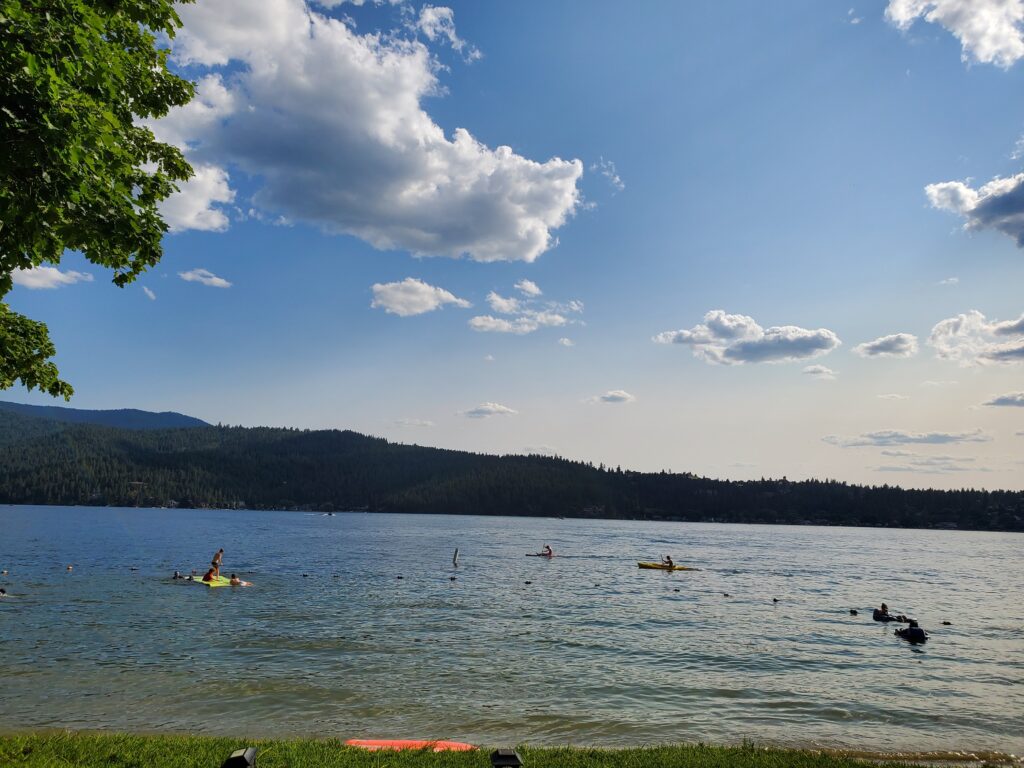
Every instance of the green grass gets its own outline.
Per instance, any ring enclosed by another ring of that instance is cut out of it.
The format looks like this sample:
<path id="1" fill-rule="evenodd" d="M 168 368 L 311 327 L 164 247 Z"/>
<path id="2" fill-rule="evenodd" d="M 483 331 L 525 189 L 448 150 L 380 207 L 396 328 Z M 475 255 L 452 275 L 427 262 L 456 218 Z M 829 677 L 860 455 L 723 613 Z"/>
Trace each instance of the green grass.
<path id="1" fill-rule="evenodd" d="M 218 768 L 230 752 L 243 746 L 258 746 L 257 768 L 489 768 L 488 750 L 456 753 L 408 752 L 371 752 L 343 746 L 339 740 L 296 739 L 292 740 L 258 740 L 235 738 L 50 732 L 0 736 L 0 768 Z M 518 748 L 526 768 L 863 768 L 865 763 L 844 755 L 808 751 L 765 748 L 749 745 L 729 747 L 699 745 L 681 745 L 624 749 L 556 748 Z M 872 767 L 904 765 L 908 763 L 872 762 Z"/>

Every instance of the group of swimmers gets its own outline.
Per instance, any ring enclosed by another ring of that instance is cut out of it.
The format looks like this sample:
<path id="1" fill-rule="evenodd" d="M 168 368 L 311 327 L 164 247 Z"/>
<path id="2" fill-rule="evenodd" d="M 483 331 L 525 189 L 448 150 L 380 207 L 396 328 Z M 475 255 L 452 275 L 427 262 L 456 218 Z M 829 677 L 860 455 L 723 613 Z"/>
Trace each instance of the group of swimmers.
<path id="1" fill-rule="evenodd" d="M 199 580 L 206 583 L 215 582 L 221 580 L 220 570 L 222 565 L 224 549 L 220 548 L 215 554 L 212 559 L 210 567 L 204 576 Z M 191 575 L 184 577 L 179 571 L 175 571 L 171 579 L 175 580 L 196 581 L 196 571 L 193 571 Z M 236 574 L 232 573 L 229 582 L 229 586 L 249 586 L 249 583 L 240 579 Z"/>
<path id="2" fill-rule="evenodd" d="M 902 614 L 894 615 L 890 613 L 887 605 L 883 602 L 879 608 L 874 609 L 873 614 L 873 620 L 880 622 L 894 622 L 907 624 L 907 626 L 895 630 L 894 634 L 912 643 L 924 643 L 928 637 L 927 633 L 920 627 L 917 621 Z"/>

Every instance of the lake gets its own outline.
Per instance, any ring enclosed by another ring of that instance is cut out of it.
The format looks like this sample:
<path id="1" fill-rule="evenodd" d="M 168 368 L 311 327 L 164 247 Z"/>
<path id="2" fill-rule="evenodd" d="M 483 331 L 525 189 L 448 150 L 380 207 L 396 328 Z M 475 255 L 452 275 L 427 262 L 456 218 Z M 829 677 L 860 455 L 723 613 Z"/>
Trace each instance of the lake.
<path id="1" fill-rule="evenodd" d="M 379 514 L 34 507 L 0 507 L 0 583 L 12 596 L 0 601 L 0 728 L 115 729 L 148 732 L 401 738 L 450 738 L 488 744 L 620 746 L 697 740 L 885 750 L 1024 750 L 1024 534 Z M 214 588 L 169 580 L 172 570 L 203 569 L 219 546 L 225 549 L 224 570 L 255 582 L 252 588 Z M 871 619 L 871 608 L 881 602 L 919 619 L 932 638 L 923 646 L 911 646 Z M 701 571 L 671 573 L 638 569 L 636 563 L 666 554 Z M 524 556 L 545 544 L 559 555 L 551 560 Z"/>

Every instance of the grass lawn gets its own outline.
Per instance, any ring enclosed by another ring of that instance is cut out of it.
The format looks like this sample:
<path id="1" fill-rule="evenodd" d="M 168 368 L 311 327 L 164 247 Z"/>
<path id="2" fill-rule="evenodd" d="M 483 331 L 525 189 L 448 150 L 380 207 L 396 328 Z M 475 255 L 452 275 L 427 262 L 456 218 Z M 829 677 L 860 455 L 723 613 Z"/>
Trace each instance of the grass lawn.
<path id="1" fill-rule="evenodd" d="M 257 768 L 490 768 L 489 750 L 456 753 L 408 752 L 371 752 L 344 746 L 340 741 L 328 739 L 258 740 L 237 738 L 48 732 L 0 736 L 0 768 L 101 768 L 218 768 L 230 752 L 244 746 L 258 746 Z M 625 749 L 557 748 L 518 748 L 526 768 L 736 768 L 852 768 L 866 763 L 844 756 L 807 751 L 759 748 L 754 746 L 720 747 L 699 744 Z M 903 765 L 907 763 L 871 763 L 872 767 Z"/>

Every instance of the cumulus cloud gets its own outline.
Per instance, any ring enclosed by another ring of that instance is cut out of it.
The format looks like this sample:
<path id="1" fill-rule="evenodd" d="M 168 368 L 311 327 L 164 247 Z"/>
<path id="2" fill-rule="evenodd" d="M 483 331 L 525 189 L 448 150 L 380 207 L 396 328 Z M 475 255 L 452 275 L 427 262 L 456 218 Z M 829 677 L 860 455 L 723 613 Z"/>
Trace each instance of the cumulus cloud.
<path id="1" fill-rule="evenodd" d="M 925 192 L 932 207 L 957 214 L 965 219 L 964 228 L 970 231 L 992 229 L 1012 237 L 1019 247 L 1024 247 L 1024 173 L 1009 177 L 998 177 L 975 190 L 963 181 L 948 181 L 925 186 Z"/>
<path id="2" fill-rule="evenodd" d="M 955 276 L 946 278 L 939 281 L 939 285 L 957 285 L 959 282 L 959 278 Z"/>
<path id="3" fill-rule="evenodd" d="M 999 406 L 1024 407 L 1024 392 L 1013 392 L 994 397 L 984 403 L 985 406 Z"/>
<path id="4" fill-rule="evenodd" d="M 515 288 L 528 297 L 538 297 L 543 293 L 536 283 L 527 279 L 523 279 L 515 283 Z"/>
<path id="5" fill-rule="evenodd" d="M 203 268 L 198 268 L 183 272 L 179 272 L 179 277 L 188 282 L 197 282 L 208 287 L 225 288 L 231 287 L 232 283 Z"/>
<path id="6" fill-rule="evenodd" d="M 816 364 L 805 367 L 802 371 L 803 374 L 811 376 L 818 379 L 827 380 L 833 380 L 837 376 L 835 371 L 823 365 Z"/>
<path id="7" fill-rule="evenodd" d="M 918 340 L 915 335 L 904 333 L 898 333 L 881 337 L 869 342 L 861 343 L 853 348 L 854 353 L 863 357 L 910 357 L 918 353 Z"/>
<path id="8" fill-rule="evenodd" d="M 517 154 L 508 146 L 487 147 L 462 127 L 448 135 L 423 109 L 423 100 L 445 92 L 437 76 L 444 71 L 425 43 L 397 32 L 357 34 L 347 21 L 327 17 L 301 0 L 222 0 L 180 6 L 184 26 L 173 42 L 173 57 L 199 75 L 202 109 L 183 107 L 154 125 L 187 149 L 189 159 L 206 171 L 203 179 L 217 190 L 217 196 L 199 194 L 187 211 L 170 210 L 180 228 L 190 223 L 214 230 L 227 224 L 201 201 L 226 197 L 227 169 L 247 175 L 257 187 L 251 203 L 269 216 L 316 225 L 328 232 L 354 235 L 380 249 L 402 249 L 417 255 L 467 256 L 478 261 L 533 261 L 557 242 L 553 233 L 575 213 L 580 199 L 577 184 L 584 170 L 581 161 L 553 158 L 541 163 Z M 461 47 L 449 8 L 424 8 L 415 27 L 425 38 Z"/>
<path id="9" fill-rule="evenodd" d="M 920 433 L 895 430 L 884 430 L 848 437 L 833 435 L 823 437 L 824 442 L 844 448 L 874 446 L 893 446 L 917 444 L 948 444 L 990 442 L 992 437 L 978 429 L 973 431 L 955 432 L 934 432 Z"/>
<path id="10" fill-rule="evenodd" d="M 898 401 L 902 400 L 906 400 L 910 399 L 909 396 L 895 393 L 889 393 L 885 394 L 880 394 L 876 396 L 880 399 Z"/>
<path id="11" fill-rule="evenodd" d="M 501 314 L 514 314 L 518 312 L 520 308 L 520 303 L 518 299 L 512 298 L 504 298 L 492 290 L 487 296 L 487 300 L 492 310 Z"/>
<path id="12" fill-rule="evenodd" d="M 156 294 L 149 288 L 143 285 L 142 289 L 147 298 L 152 301 L 156 300 Z"/>
<path id="13" fill-rule="evenodd" d="M 590 398 L 590 402 L 599 403 L 607 403 L 616 404 L 633 402 L 637 399 L 633 395 L 623 390 L 611 390 L 599 395 Z"/>
<path id="14" fill-rule="evenodd" d="M 625 185 L 618 173 L 614 161 L 606 160 L 602 156 L 598 161 L 590 166 L 590 171 L 595 172 L 604 177 L 616 192 L 620 192 L 625 189 Z"/>
<path id="15" fill-rule="evenodd" d="M 655 343 L 688 345 L 695 355 L 709 363 L 725 365 L 764 362 L 776 363 L 809 358 L 825 354 L 842 344 L 834 332 L 827 329 L 810 330 L 794 326 L 776 326 L 764 329 L 749 316 L 728 314 L 722 310 L 712 310 L 705 315 L 702 323 L 688 330 L 667 331 L 652 337 Z"/>
<path id="16" fill-rule="evenodd" d="M 378 283 L 372 286 L 374 298 L 371 304 L 371 308 L 383 308 L 385 312 L 404 317 L 418 315 L 438 309 L 447 304 L 452 304 L 458 307 L 467 308 L 471 306 L 469 302 L 456 296 L 444 289 L 430 285 L 421 280 L 409 277 L 400 282 Z"/>
<path id="17" fill-rule="evenodd" d="M 887 19 L 901 30 L 908 30 L 918 19 L 941 25 L 960 41 L 962 48 L 962 60 L 993 64 L 1006 69 L 1024 56 L 1024 3 L 1019 0 L 890 0 L 885 12 Z"/>
<path id="18" fill-rule="evenodd" d="M 540 295 L 540 289 L 534 284 L 527 281 L 521 281 L 515 285 L 524 294 L 524 298 L 504 297 L 494 291 L 489 292 L 487 300 L 493 312 L 508 317 L 497 317 L 493 315 L 482 315 L 471 318 L 468 323 L 471 329 L 480 332 L 508 333 L 518 335 L 525 335 L 546 327 L 559 327 L 580 321 L 572 319 L 569 315 L 581 313 L 583 309 L 583 302 L 573 301 L 565 303 L 550 301 L 541 301 L 535 297 Z M 522 283 L 529 283 L 525 290 Z"/>
<path id="19" fill-rule="evenodd" d="M 957 362 L 962 366 L 968 366 L 998 363 L 1011 364 L 1024 362 L 1024 315 L 1014 320 L 1006 321 L 989 320 L 978 310 L 971 311 L 941 321 L 933 327 L 928 343 L 934 350 L 938 358 Z"/>
<path id="20" fill-rule="evenodd" d="M 471 409 L 461 412 L 461 414 L 469 418 L 479 419 L 488 418 L 493 416 L 514 415 L 518 412 L 506 406 L 497 403 L 489 402 L 485 402 Z"/>
<path id="21" fill-rule="evenodd" d="M 44 266 L 37 266 L 29 269 L 17 269 L 13 271 L 12 276 L 14 284 L 33 290 L 52 289 L 81 282 L 92 282 L 94 278 L 91 274 L 75 271 L 62 271 L 56 267 Z"/>
<path id="22" fill-rule="evenodd" d="M 454 20 L 454 13 L 451 8 L 425 5 L 421 10 L 415 27 L 431 41 L 444 40 L 469 63 L 481 59 L 483 54 L 475 47 L 467 43 L 457 35 Z"/>
<path id="23" fill-rule="evenodd" d="M 558 344 L 565 347 L 572 347 L 576 345 L 571 338 L 563 337 L 558 340 Z"/>
<path id="24" fill-rule="evenodd" d="M 226 171 L 221 168 L 208 164 L 193 164 L 194 176 L 180 185 L 179 190 L 159 204 L 160 213 L 173 233 L 189 230 L 211 231 L 218 232 L 226 230 L 229 226 L 229 219 L 222 209 L 215 207 L 216 203 L 231 203 L 235 197 L 235 192 L 229 187 L 229 177 Z"/>
<path id="25" fill-rule="evenodd" d="M 425 428 L 434 426 L 434 422 L 428 420 L 418 419 L 410 419 L 398 419 L 393 423 L 397 426 L 405 428 Z"/>

